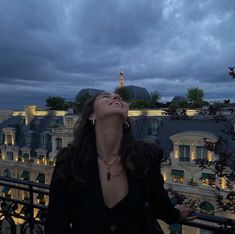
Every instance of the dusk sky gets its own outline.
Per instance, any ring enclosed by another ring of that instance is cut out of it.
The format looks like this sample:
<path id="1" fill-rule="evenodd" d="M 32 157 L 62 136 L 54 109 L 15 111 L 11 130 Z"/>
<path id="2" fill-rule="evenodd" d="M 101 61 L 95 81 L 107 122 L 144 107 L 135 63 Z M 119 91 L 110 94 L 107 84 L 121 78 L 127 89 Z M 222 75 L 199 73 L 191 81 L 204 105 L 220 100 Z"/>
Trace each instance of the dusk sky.
<path id="1" fill-rule="evenodd" d="M 111 91 L 119 85 L 119 71 L 124 69 L 125 85 L 133 85 L 145 87 L 149 92 L 157 90 L 162 94 L 162 101 L 171 100 L 173 96 L 179 95 L 184 96 L 188 88 L 197 87 L 204 89 L 206 100 L 220 100 L 229 99 L 235 103 L 235 82 L 228 74 L 228 66 L 235 66 L 235 0 L 200 0 L 194 1 L 182 0 L 51 0 L 0 0 L 0 109 L 23 109 L 24 105 L 33 104 L 43 107 L 48 96 L 61 96 L 71 101 L 82 88 L 96 88 Z"/>

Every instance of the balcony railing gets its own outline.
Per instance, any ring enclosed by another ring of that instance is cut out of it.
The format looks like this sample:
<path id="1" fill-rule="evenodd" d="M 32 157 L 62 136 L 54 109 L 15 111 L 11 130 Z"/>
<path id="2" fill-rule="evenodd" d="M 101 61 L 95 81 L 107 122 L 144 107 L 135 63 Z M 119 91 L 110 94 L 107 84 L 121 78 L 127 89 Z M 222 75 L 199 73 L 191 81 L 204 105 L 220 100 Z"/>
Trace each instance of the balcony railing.
<path id="1" fill-rule="evenodd" d="M 31 181 L 26 181 L 4 177 L 0 176 L 0 185 L 9 187 L 18 191 L 27 191 L 29 194 L 28 200 L 17 199 L 8 197 L 0 196 L 0 233 L 4 233 L 18 234 L 16 233 L 24 234 L 28 233 L 33 234 L 33 233 L 44 234 L 44 228 L 46 213 L 47 206 L 40 204 L 35 204 L 34 200 L 36 194 L 40 194 L 49 195 L 49 186 L 40 183 L 36 183 Z M 235 220 L 223 217 L 211 215 L 203 214 L 195 211 L 192 215 L 197 217 L 195 220 L 188 222 L 181 223 L 188 226 L 214 231 L 212 232 L 220 234 L 223 233 L 230 234 L 235 233 Z M 2 232 L 3 226 L 3 220 L 8 224 L 9 230 L 8 232 Z"/>
<path id="2" fill-rule="evenodd" d="M 0 176 L 0 185 L 6 187 L 16 190 L 18 195 L 21 190 L 23 194 L 25 190 L 27 193 L 28 191 L 28 195 L 27 199 L 23 200 L 19 198 L 10 198 L 9 196 L 5 196 L 0 195 L 0 233 L 9 233 L 13 234 L 20 233 L 20 234 L 33 233 L 44 234 L 43 226 L 45 222 L 46 212 L 47 206 L 40 204 L 35 204 L 34 200 L 37 194 L 49 195 L 49 186 L 47 185 L 30 181 L 21 180 L 5 177 Z M 11 230 L 1 232 L 4 227 L 3 222 L 9 224 L 4 226 L 9 228 Z"/>

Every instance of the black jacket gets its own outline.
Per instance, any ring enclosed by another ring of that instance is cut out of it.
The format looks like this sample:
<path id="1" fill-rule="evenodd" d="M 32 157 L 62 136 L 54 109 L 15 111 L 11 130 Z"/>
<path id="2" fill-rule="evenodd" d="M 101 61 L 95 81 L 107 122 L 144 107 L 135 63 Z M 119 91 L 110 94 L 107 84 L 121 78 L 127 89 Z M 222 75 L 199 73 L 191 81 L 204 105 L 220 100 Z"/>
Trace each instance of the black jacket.
<path id="1" fill-rule="evenodd" d="M 50 186 L 50 194 L 45 227 L 45 234 L 111 234 L 107 219 L 99 175 L 97 157 L 94 157 L 94 161 L 89 168 L 90 179 L 88 183 L 79 182 L 71 178 L 65 182 L 58 174 L 59 164 L 55 166 Z M 126 220 L 126 224 L 123 225 L 124 229 L 119 233 L 138 234 L 146 234 L 147 226 L 144 209 L 147 198 L 146 191 L 146 185 L 148 190 L 150 207 L 151 205 L 153 212 L 153 219 L 158 218 L 168 223 L 173 223 L 178 221 L 180 217 L 180 213 L 178 209 L 174 208 L 171 204 L 167 193 L 163 186 L 163 178 L 160 172 L 160 165 L 157 160 L 156 163 L 152 163 L 150 172 L 147 178 L 141 179 L 134 176 L 127 170 L 127 177 L 129 188 L 129 205 L 128 217 Z M 73 186 L 72 192 L 70 186 Z"/>

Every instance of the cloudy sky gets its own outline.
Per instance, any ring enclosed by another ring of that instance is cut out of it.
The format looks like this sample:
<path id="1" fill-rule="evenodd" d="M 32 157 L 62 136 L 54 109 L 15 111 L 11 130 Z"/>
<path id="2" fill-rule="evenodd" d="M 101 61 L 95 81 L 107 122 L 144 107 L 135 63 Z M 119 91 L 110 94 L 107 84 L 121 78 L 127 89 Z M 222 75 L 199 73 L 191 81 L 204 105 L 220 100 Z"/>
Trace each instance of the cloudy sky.
<path id="1" fill-rule="evenodd" d="M 235 66 L 235 0 L 199 0 L 195 1 L 181 0 L 42 0 L 0 0 L 0 108 L 15 108 L 22 109 L 25 104 L 36 104 L 43 108 L 47 96 L 62 96 L 68 100 L 73 100 L 77 93 L 84 88 L 98 88 L 112 91 L 119 83 L 119 71 L 123 68 L 125 76 L 125 84 L 142 86 L 151 92 L 157 89 L 162 95 L 162 100 L 169 100 L 176 95 L 185 95 L 189 87 L 199 87 L 203 89 L 207 100 L 221 100 L 228 98 L 235 102 L 235 81 L 228 76 L 228 66 Z"/>

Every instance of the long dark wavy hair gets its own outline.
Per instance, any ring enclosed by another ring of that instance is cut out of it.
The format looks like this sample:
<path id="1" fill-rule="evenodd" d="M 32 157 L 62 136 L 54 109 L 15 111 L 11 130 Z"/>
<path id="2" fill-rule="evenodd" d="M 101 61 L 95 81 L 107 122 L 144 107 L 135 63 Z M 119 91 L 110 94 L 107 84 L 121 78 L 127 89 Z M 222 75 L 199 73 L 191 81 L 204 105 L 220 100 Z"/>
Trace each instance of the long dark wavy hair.
<path id="1" fill-rule="evenodd" d="M 95 128 L 89 118 L 94 112 L 94 104 L 97 96 L 103 92 L 100 92 L 88 100 L 84 106 L 83 110 L 78 120 L 75 124 L 74 129 L 74 136 L 72 144 L 69 144 L 67 148 L 62 149 L 58 154 L 56 160 L 58 164 L 63 164 L 66 162 L 67 167 L 61 167 L 61 175 L 69 171 L 71 172 L 73 178 L 79 181 L 85 181 L 89 180 L 88 169 L 90 164 L 97 155 L 96 152 L 96 141 Z M 123 135 L 119 151 L 120 156 L 123 164 L 125 168 L 129 170 L 133 175 L 140 177 L 144 176 L 148 170 L 149 166 L 148 162 L 155 157 L 160 162 L 163 157 L 163 151 L 154 144 L 148 144 L 142 141 L 136 141 L 133 135 L 132 131 L 131 122 L 128 117 L 127 122 L 129 123 L 129 127 L 123 126 Z"/>

